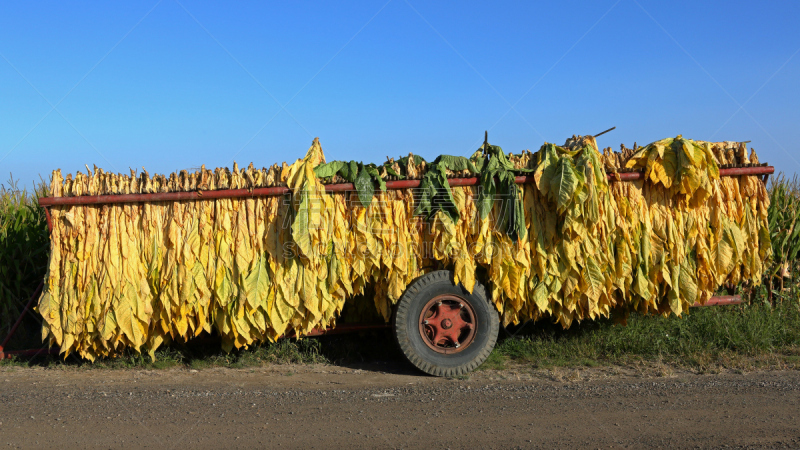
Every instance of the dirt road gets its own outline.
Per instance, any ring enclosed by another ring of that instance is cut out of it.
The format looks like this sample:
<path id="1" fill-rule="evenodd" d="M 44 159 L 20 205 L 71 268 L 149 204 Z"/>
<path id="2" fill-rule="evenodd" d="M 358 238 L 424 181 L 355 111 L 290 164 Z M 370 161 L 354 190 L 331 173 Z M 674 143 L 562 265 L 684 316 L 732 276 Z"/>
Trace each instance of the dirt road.
<path id="1" fill-rule="evenodd" d="M 213 447 L 354 448 L 425 448 L 637 447 L 800 446 L 800 372 L 784 372 L 711 375 L 675 374 L 665 377 L 650 377 L 639 374 L 609 373 L 609 369 L 554 372 L 479 372 L 463 380 L 436 379 L 395 367 L 375 366 L 360 369 L 315 365 L 233 370 L 229 369 L 142 371 L 74 369 L 0 368 L 0 442 L 10 447 L 92 447 L 209 448 Z"/>

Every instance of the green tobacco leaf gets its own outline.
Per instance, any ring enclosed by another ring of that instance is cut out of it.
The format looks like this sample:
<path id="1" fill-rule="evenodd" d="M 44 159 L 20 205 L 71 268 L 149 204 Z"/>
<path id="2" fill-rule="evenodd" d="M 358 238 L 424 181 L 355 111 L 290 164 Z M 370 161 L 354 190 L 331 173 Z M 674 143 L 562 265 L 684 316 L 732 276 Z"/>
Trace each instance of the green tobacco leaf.
<path id="1" fill-rule="evenodd" d="M 342 168 L 346 164 L 342 161 L 333 161 L 329 163 L 324 163 L 317 166 L 314 170 L 315 175 L 319 178 L 328 178 L 333 176 L 337 174 Z"/>
<path id="2" fill-rule="evenodd" d="M 339 172 L 339 174 L 349 182 L 354 183 L 358 173 L 359 169 L 359 163 L 355 161 L 351 161 L 343 164 Z"/>
<path id="3" fill-rule="evenodd" d="M 479 177 L 480 187 L 477 203 L 477 208 L 482 220 L 486 218 L 492 210 L 497 192 L 497 187 L 495 181 L 494 172 L 490 173 L 489 171 L 483 171 Z"/>
<path id="4" fill-rule="evenodd" d="M 355 179 L 354 183 L 358 196 L 359 200 L 364 207 L 370 207 L 374 193 L 374 188 L 371 176 L 367 170 L 358 170 L 358 173 Z M 363 169 L 362 165 L 359 169 Z"/>
<path id="5" fill-rule="evenodd" d="M 381 177 L 378 171 L 376 166 L 371 164 L 364 167 L 364 170 L 371 176 L 374 181 L 378 183 L 379 188 L 382 192 L 386 190 L 386 186 L 385 182 Z"/>
<path id="6" fill-rule="evenodd" d="M 473 164 L 477 172 L 482 172 L 485 161 L 482 148 L 472 154 L 469 159 Z"/>
<path id="7" fill-rule="evenodd" d="M 397 160 L 399 166 L 404 167 L 408 165 L 409 158 L 408 156 L 400 158 L 401 159 Z M 418 155 L 413 155 L 414 163 L 417 166 L 421 164 L 425 159 Z"/>
<path id="8" fill-rule="evenodd" d="M 550 197 L 550 184 L 558 166 L 559 158 L 555 144 L 545 144 L 537 153 L 539 160 L 538 164 L 534 172 L 534 179 L 537 186 L 543 196 Z"/>
<path id="9" fill-rule="evenodd" d="M 459 171 L 468 170 L 472 173 L 476 173 L 478 172 L 476 168 L 468 158 L 460 156 L 445 155 L 441 155 L 432 163 L 437 166 L 452 171 Z"/>
<path id="10" fill-rule="evenodd" d="M 526 235 L 526 230 L 524 216 L 524 207 L 520 193 L 516 183 L 515 172 L 532 172 L 528 169 L 515 170 L 513 165 L 508 159 L 500 146 L 488 145 L 485 156 L 481 150 L 472 155 L 470 162 L 474 168 L 481 167 L 479 178 L 480 188 L 477 201 L 477 208 L 481 219 L 485 219 L 492 211 L 497 204 L 498 208 L 497 227 L 502 230 L 514 241 Z"/>
<path id="11" fill-rule="evenodd" d="M 474 165 L 466 158 L 458 156 L 440 155 L 428 168 L 421 181 L 419 202 L 415 214 L 430 218 L 439 210 L 443 211 L 454 223 L 460 219 L 460 214 L 452 195 L 446 173 L 447 170 L 459 171 L 464 170 L 476 171 Z"/>
<path id="12" fill-rule="evenodd" d="M 575 193 L 579 185 L 579 181 L 574 169 L 571 161 L 567 158 L 561 158 L 550 181 L 549 192 L 551 199 L 555 201 L 557 205 L 557 209 L 559 213 L 563 213 L 572 200 Z"/>
<path id="13" fill-rule="evenodd" d="M 509 233 L 509 235 L 514 242 L 519 238 L 524 238 L 527 234 L 527 228 L 525 222 L 524 207 L 523 200 L 515 181 L 514 182 L 514 190 L 517 192 L 513 201 L 513 209 L 514 213 L 512 217 L 509 221 L 513 227 Z"/>
<path id="14" fill-rule="evenodd" d="M 384 167 L 388 175 L 398 177 L 401 179 L 405 179 L 406 177 L 401 174 L 396 172 L 388 162 L 383 164 L 383 168 Z"/>
<path id="15" fill-rule="evenodd" d="M 385 180 L 381 177 L 377 167 L 373 164 L 365 165 L 356 161 L 342 162 L 344 161 L 334 161 L 329 163 L 319 165 L 314 169 L 315 175 L 319 178 L 324 178 L 333 176 L 338 174 L 349 182 L 354 183 L 361 204 L 366 207 L 370 205 L 375 190 L 374 183 L 376 183 L 380 191 L 386 191 L 386 185 Z M 390 173 L 395 173 L 392 169 Z M 386 170 L 389 172 L 390 168 Z"/>

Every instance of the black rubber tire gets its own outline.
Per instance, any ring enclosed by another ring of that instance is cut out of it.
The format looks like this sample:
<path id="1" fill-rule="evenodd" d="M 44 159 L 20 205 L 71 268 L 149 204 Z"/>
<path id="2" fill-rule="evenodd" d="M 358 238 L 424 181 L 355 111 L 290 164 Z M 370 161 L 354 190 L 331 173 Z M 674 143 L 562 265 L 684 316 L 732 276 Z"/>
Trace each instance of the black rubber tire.
<path id="1" fill-rule="evenodd" d="M 400 349 L 408 361 L 423 372 L 436 376 L 451 377 L 464 375 L 476 368 L 486 360 L 496 344 L 499 330 L 499 316 L 493 305 L 488 301 L 485 287 L 477 281 L 471 294 L 460 284 L 455 286 L 453 272 L 445 270 L 438 270 L 417 278 L 407 289 L 396 305 L 392 323 L 395 339 Z M 439 353 L 427 346 L 419 330 L 419 318 L 423 308 L 430 299 L 443 294 L 449 294 L 459 296 L 471 306 L 475 314 L 477 325 L 474 339 L 463 351 L 452 354 Z"/>

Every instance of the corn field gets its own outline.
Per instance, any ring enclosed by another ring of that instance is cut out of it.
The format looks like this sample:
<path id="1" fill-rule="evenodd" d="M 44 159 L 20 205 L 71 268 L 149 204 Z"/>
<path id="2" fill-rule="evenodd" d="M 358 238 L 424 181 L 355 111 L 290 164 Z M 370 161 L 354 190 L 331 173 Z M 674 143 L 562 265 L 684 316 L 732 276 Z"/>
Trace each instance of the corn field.
<path id="1" fill-rule="evenodd" d="M 38 184 L 33 193 L 18 189 L 18 184 L 12 179 L 5 185 L 0 186 L 0 339 L 5 338 L 10 328 L 41 281 L 46 270 L 49 253 L 49 242 L 44 211 L 36 203 L 38 197 L 48 194 L 48 186 L 44 183 Z"/>
<path id="2" fill-rule="evenodd" d="M 773 178 L 769 186 L 770 203 L 769 216 L 769 225 L 773 247 L 774 261 L 769 274 L 769 282 L 779 290 L 783 290 L 786 280 L 796 280 L 800 269 L 800 213 L 800 180 L 796 174 L 789 180 L 785 175 L 781 174 Z"/>

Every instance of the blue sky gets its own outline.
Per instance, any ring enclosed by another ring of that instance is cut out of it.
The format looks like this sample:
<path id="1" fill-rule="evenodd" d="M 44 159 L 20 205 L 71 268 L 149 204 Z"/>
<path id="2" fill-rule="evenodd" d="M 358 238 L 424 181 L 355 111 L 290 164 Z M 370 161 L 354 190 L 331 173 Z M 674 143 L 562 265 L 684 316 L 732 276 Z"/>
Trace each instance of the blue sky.
<path id="1" fill-rule="evenodd" d="M 241 2 L 221 4 L 190 0 L 141 2 L 0 2 L 0 183 L 12 175 L 26 185 L 57 168 L 73 173 L 87 164 L 118 172 L 145 167 L 152 173 L 253 162 L 258 167 L 303 156 L 314 136 L 319 136 L 327 158 L 376 162 L 413 152 L 430 159 L 441 153 L 468 155 L 482 142 L 483 131 L 489 129 L 490 142 L 510 151 L 539 148 L 544 141 L 560 143 L 573 134 L 593 134 L 615 125 L 618 129 L 598 139 L 601 146 L 639 145 L 679 134 L 699 140 L 750 140 L 762 159 L 787 172 L 800 172 L 800 30 L 800 2 L 657 2 L 642 0 L 579 2 L 425 2 L 406 0 L 347 2 Z"/>

